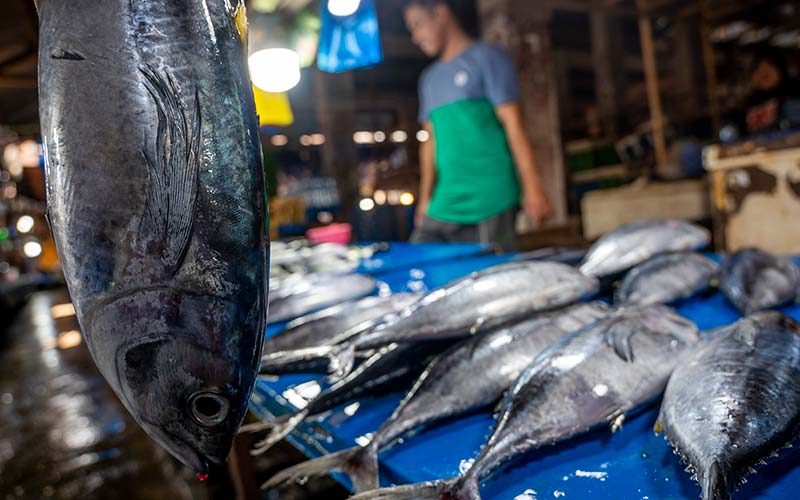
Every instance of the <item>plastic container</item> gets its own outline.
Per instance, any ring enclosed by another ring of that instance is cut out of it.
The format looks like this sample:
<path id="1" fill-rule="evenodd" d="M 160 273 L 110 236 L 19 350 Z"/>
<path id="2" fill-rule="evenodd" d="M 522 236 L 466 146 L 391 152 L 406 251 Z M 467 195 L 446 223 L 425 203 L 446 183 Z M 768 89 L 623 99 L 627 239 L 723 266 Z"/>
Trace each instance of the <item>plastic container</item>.
<path id="1" fill-rule="evenodd" d="M 313 242 L 317 244 L 324 243 L 335 243 L 345 245 L 349 244 L 352 236 L 352 228 L 350 224 L 331 224 L 331 225 L 310 229 L 307 233 L 308 238 Z"/>

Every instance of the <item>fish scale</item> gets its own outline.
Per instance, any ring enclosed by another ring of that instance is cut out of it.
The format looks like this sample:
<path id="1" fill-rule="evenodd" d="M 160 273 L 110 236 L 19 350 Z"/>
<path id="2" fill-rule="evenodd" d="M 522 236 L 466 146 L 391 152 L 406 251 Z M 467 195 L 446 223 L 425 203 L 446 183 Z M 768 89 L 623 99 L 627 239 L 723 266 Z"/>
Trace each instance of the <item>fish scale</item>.
<path id="1" fill-rule="evenodd" d="M 202 475 L 214 464 L 223 464 L 245 413 L 257 373 L 266 318 L 268 238 L 266 228 L 266 200 L 257 119 L 242 40 L 235 21 L 244 3 L 225 0 L 107 0 L 99 7 L 95 0 L 41 0 L 39 49 L 40 115 L 46 162 L 48 218 L 82 333 L 98 369 L 140 426 L 167 451 Z"/>
<path id="2" fill-rule="evenodd" d="M 523 453 L 571 438 L 604 424 L 617 428 L 626 414 L 657 398 L 661 393 L 681 355 L 698 342 L 697 328 L 693 324 L 670 309 L 662 306 L 625 308 L 608 318 L 563 339 L 540 354 L 511 387 L 498 414 L 498 422 L 491 436 L 468 471 L 457 478 L 372 491 L 356 496 L 358 500 L 411 500 L 480 500 L 479 482 L 507 462 Z"/>
<path id="3" fill-rule="evenodd" d="M 378 487 L 378 452 L 391 446 L 398 439 L 414 430 L 443 419 L 495 404 L 518 376 L 541 351 L 568 334 L 609 315 L 610 309 L 600 302 L 573 306 L 553 313 L 530 319 L 475 337 L 456 345 L 435 359 L 425 370 L 392 415 L 372 436 L 366 445 L 300 464 L 276 475 L 265 487 L 270 488 L 282 483 L 300 480 L 307 476 L 327 474 L 339 470 L 350 475 L 357 493 Z"/>
<path id="4" fill-rule="evenodd" d="M 726 500 L 740 483 L 746 481 L 745 474 L 754 473 L 756 466 L 766 464 L 765 459 L 778 457 L 780 449 L 796 437 L 800 427 L 800 325 L 779 313 L 770 312 L 752 315 L 718 333 L 674 372 L 666 391 L 655 430 L 662 431 L 675 452 L 688 467 L 702 488 L 701 497 L 705 500 Z"/>

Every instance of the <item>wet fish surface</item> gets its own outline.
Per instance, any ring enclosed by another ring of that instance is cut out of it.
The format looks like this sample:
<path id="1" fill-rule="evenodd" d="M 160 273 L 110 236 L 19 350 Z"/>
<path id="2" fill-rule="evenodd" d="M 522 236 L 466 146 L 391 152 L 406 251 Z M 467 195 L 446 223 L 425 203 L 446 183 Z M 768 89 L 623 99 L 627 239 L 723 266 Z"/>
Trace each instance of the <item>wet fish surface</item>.
<path id="1" fill-rule="evenodd" d="M 572 306 L 542 317 L 537 317 L 472 338 L 456 345 L 435 359 L 425 370 L 393 414 L 370 439 L 368 444 L 303 463 L 283 471 L 272 478 L 266 487 L 271 488 L 281 484 L 340 471 L 351 477 L 356 493 L 378 488 L 378 452 L 390 446 L 392 442 L 408 433 L 438 420 L 459 415 L 492 405 L 497 402 L 525 368 L 545 349 L 568 334 L 611 314 L 611 310 L 603 302 Z"/>
<path id="2" fill-rule="evenodd" d="M 240 1 L 206 0 L 104 1 L 40 1 L 39 69 L 41 125 L 46 158 L 48 217 L 82 332 L 97 367 L 141 427 L 166 450 L 199 473 L 206 473 L 210 463 L 224 463 L 247 408 L 258 368 L 266 314 L 268 243 L 262 157 L 251 85 L 246 65 L 244 4 Z"/>
<path id="3" fill-rule="evenodd" d="M 598 280 L 583 275 L 574 268 L 565 264 L 533 261 L 502 264 L 465 277 L 433 291 L 407 308 L 346 341 L 336 345 L 309 349 L 292 362 L 312 364 L 317 360 L 326 360 L 323 364 L 330 366 L 336 377 L 346 375 L 353 366 L 353 357 L 356 352 L 374 349 L 397 342 L 405 343 L 462 338 L 541 312 L 557 309 L 594 295 L 598 288 Z"/>
<path id="4" fill-rule="evenodd" d="M 663 430 L 667 439 L 686 463 L 701 487 L 703 500 L 727 500 L 747 474 L 795 438 L 800 430 L 800 325 L 778 312 L 764 312 L 747 317 L 707 343 L 694 355 L 675 370 L 666 390 L 656 429 Z"/>
<path id="5" fill-rule="evenodd" d="M 637 266 L 626 274 L 615 295 L 615 305 L 641 305 L 668 304 L 687 299 L 710 287 L 713 280 L 717 278 L 719 271 L 719 265 L 712 260 L 698 253 L 677 253 L 659 255 Z"/>
<path id="6" fill-rule="evenodd" d="M 741 250 L 728 257 L 723 264 L 720 285 L 720 289 L 736 308 L 746 315 L 762 310 L 776 308 L 790 303 L 796 299 L 800 285 L 800 270 L 790 259 L 773 255 L 758 249 L 751 248 Z"/>
<path id="7" fill-rule="evenodd" d="M 312 314 L 301 317 L 287 324 L 286 329 L 274 336 L 267 339 L 264 344 L 264 351 L 268 353 L 276 353 L 324 345 L 353 329 L 357 329 L 362 325 L 366 326 L 390 314 L 399 312 L 420 298 L 419 294 L 400 293 L 389 296 L 381 297 L 368 297 L 357 301 L 342 303 Z"/>
<path id="8" fill-rule="evenodd" d="M 375 280 L 369 276 L 357 274 L 341 275 L 326 275 L 317 279 L 306 279 L 289 294 L 270 301 L 268 322 L 272 324 L 288 321 L 333 305 L 361 298 L 371 294 L 375 291 L 377 284 Z"/>
<path id="9" fill-rule="evenodd" d="M 407 390 L 435 357 L 451 345 L 451 341 L 441 341 L 405 345 L 393 344 L 378 350 L 370 356 L 352 372 L 323 391 L 303 408 L 295 412 L 270 421 L 252 425 L 245 430 L 252 431 L 269 431 L 268 435 L 254 446 L 253 454 L 262 454 L 298 427 L 303 421 L 318 418 L 339 406 L 366 397 L 372 397 Z"/>
<path id="10" fill-rule="evenodd" d="M 479 481 L 512 459 L 528 451 L 563 441 L 608 423 L 615 429 L 621 425 L 626 414 L 657 398 L 663 391 L 671 373 L 683 354 L 698 342 L 698 334 L 695 325 L 664 306 L 622 309 L 612 316 L 563 339 L 543 352 L 520 376 L 506 395 L 493 433 L 469 470 L 461 476 L 453 479 L 372 491 L 353 497 L 359 500 L 394 499 L 435 500 L 480 500 Z"/>
<path id="11" fill-rule="evenodd" d="M 586 275 L 598 277 L 609 277 L 628 270 L 640 264 L 654 256 L 662 253 L 699 250 L 706 247 L 710 242 L 710 232 L 704 228 L 685 221 L 684 220 L 650 220 L 638 222 L 624 226 L 603 236 L 593 245 L 581 264 L 580 269 Z"/>

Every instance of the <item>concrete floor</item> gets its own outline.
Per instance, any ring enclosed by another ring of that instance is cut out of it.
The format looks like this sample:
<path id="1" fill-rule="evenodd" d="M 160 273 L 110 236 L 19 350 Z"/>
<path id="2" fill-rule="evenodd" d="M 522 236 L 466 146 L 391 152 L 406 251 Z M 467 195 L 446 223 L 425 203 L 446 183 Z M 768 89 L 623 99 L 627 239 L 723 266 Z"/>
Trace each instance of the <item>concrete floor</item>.
<path id="1" fill-rule="evenodd" d="M 227 473 L 218 473 L 202 484 L 189 471 L 148 439 L 120 404 L 95 367 L 80 336 L 74 314 L 59 318 L 59 305 L 70 303 L 65 291 L 35 293 L 23 309 L 12 318 L 4 311 L 0 327 L 0 500 L 33 499 L 94 499 L 137 500 L 230 499 L 235 497 L 235 490 Z M 279 492 L 263 492 L 258 497 L 283 500 L 316 499 L 333 500 L 346 497 L 345 491 L 330 480 Z M 302 456 L 286 443 L 268 455 L 254 461 L 257 482 L 265 480 L 275 471 L 302 460 Z"/>

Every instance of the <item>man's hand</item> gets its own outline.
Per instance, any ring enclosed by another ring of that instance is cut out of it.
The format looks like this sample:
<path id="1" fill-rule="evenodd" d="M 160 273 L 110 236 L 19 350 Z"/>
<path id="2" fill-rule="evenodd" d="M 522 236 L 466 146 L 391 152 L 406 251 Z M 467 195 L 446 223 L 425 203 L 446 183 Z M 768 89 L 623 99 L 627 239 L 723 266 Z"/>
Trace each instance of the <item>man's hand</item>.
<path id="1" fill-rule="evenodd" d="M 539 225 L 552 216 L 552 207 L 545 193 L 541 190 L 533 190 L 529 192 L 526 192 L 523 201 L 525 213 L 532 221 Z"/>
<path id="2" fill-rule="evenodd" d="M 420 226 L 424 218 L 427 214 L 429 206 L 429 200 L 419 200 L 416 207 L 414 221 L 415 225 Z"/>

